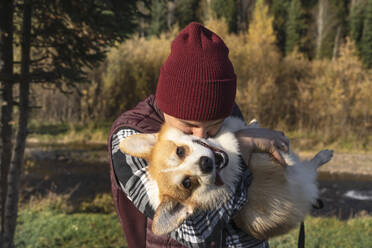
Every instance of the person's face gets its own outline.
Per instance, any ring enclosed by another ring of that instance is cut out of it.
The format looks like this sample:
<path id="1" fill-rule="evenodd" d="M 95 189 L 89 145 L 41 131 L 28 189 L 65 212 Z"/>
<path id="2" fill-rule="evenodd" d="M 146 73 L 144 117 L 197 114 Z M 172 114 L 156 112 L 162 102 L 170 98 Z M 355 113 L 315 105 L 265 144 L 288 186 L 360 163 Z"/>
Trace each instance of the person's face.
<path id="1" fill-rule="evenodd" d="M 184 133 L 186 134 L 190 134 L 201 138 L 205 138 L 212 137 L 216 135 L 220 129 L 224 120 L 225 119 L 220 119 L 209 121 L 194 121 L 179 119 L 171 116 L 164 113 L 164 118 L 166 123 L 173 127 L 174 127 L 180 130 Z"/>

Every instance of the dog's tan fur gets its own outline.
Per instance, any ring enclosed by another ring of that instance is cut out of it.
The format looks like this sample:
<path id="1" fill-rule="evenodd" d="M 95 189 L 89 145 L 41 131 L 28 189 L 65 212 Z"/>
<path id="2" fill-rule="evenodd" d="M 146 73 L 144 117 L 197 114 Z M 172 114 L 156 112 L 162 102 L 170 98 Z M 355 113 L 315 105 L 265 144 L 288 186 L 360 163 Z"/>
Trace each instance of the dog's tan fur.
<path id="1" fill-rule="evenodd" d="M 195 209 L 213 209 L 229 198 L 234 190 L 235 184 L 241 171 L 239 165 L 239 148 L 234 132 L 246 127 L 242 121 L 234 118 L 228 118 L 217 136 L 212 139 L 202 140 L 213 146 L 221 148 L 228 154 L 229 160 L 228 166 L 218 173 L 215 167 L 211 173 L 203 173 L 199 167 L 199 159 L 203 156 L 209 157 L 215 161 L 213 151 L 192 141 L 197 138 L 186 134 L 165 124 L 158 134 L 136 134 L 125 139 L 119 146 L 122 151 L 133 156 L 144 158 L 149 162 L 148 172 L 152 186 L 149 192 L 150 203 L 156 210 L 152 228 L 155 233 L 160 235 L 171 231 L 178 227 L 187 216 L 193 213 Z M 247 203 L 235 218 L 236 224 L 245 231 L 251 233 L 255 238 L 264 239 L 283 234 L 295 227 L 303 220 L 318 195 L 316 183 L 316 168 L 332 159 L 332 151 L 322 151 L 310 161 L 301 161 L 291 152 L 287 154 L 282 153 L 289 167 L 284 169 L 266 153 L 253 153 L 248 164 L 253 174 L 252 184 L 248 188 L 248 196 Z M 177 147 L 184 147 L 184 158 L 176 155 Z M 189 188 L 185 188 L 182 183 L 187 176 L 192 184 Z M 218 175 L 222 178 L 224 185 L 215 185 Z"/>

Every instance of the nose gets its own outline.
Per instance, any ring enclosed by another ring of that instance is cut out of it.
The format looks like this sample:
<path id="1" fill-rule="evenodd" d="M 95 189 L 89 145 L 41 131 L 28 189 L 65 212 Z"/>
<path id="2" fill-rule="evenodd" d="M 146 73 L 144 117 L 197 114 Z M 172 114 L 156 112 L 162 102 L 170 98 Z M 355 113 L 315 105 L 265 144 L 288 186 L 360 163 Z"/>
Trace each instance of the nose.
<path id="1" fill-rule="evenodd" d="M 205 128 L 201 128 L 199 127 L 197 128 L 193 128 L 192 130 L 192 134 L 197 137 L 203 138 L 207 138 L 209 137 L 208 132 Z"/>
<path id="2" fill-rule="evenodd" d="M 202 172 L 204 173 L 208 173 L 212 172 L 213 168 L 213 162 L 211 158 L 204 156 L 202 156 L 199 161 L 199 165 Z"/>

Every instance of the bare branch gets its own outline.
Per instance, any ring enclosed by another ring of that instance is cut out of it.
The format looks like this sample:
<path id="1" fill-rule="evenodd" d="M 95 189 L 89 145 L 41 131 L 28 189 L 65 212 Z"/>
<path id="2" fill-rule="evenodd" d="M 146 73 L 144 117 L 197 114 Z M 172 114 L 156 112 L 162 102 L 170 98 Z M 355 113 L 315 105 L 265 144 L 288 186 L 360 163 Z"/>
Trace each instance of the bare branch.
<path id="1" fill-rule="evenodd" d="M 13 82 L 17 81 L 18 77 L 17 78 L 14 74 L 2 73 L 0 71 L 0 81 Z"/>
<path id="2" fill-rule="evenodd" d="M 37 72 L 29 74 L 30 80 L 32 83 L 51 82 L 56 80 L 59 79 L 58 75 L 54 72 Z M 19 74 L 14 74 L 0 73 L 0 81 L 6 81 L 16 83 L 20 82 L 21 78 L 21 75 Z"/>
<path id="3" fill-rule="evenodd" d="M 61 93 L 66 94 L 73 94 L 73 91 L 69 91 L 65 90 L 62 88 L 62 84 L 58 83 L 57 85 L 56 83 L 56 86 L 59 90 Z"/>
<path id="4" fill-rule="evenodd" d="M 47 55 L 42 57 L 41 57 L 37 59 L 31 60 L 31 63 L 37 63 L 46 59 L 50 56 Z"/>
<path id="5" fill-rule="evenodd" d="M 67 86 L 69 86 L 75 89 L 75 90 L 80 97 L 84 96 L 83 95 L 83 94 L 79 88 L 78 88 L 76 84 L 70 84 Z"/>

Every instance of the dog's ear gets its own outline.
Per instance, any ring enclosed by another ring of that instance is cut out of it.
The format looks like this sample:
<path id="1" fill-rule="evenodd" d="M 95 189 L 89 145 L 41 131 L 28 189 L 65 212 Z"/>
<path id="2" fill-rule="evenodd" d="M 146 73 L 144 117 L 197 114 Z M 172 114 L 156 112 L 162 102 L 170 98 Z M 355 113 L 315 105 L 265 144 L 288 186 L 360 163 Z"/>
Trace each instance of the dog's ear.
<path id="1" fill-rule="evenodd" d="M 161 202 L 156 211 L 154 217 L 152 224 L 152 230 L 154 234 L 158 235 L 162 235 L 167 234 L 178 228 L 181 224 L 188 216 L 192 214 L 192 208 L 188 207 L 170 199 L 166 199 L 168 200 Z"/>
<path id="2" fill-rule="evenodd" d="M 121 141 L 119 146 L 121 151 L 135 157 L 144 158 L 149 158 L 151 151 L 155 144 L 157 139 L 157 134 L 153 133 L 151 134 L 134 134 L 125 138 L 123 141 Z"/>

